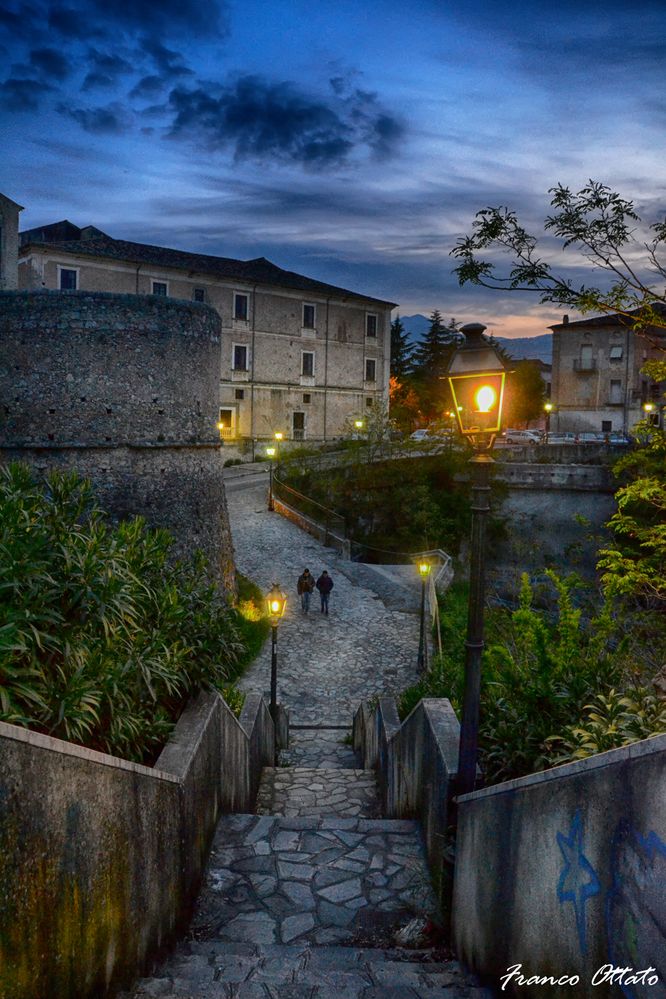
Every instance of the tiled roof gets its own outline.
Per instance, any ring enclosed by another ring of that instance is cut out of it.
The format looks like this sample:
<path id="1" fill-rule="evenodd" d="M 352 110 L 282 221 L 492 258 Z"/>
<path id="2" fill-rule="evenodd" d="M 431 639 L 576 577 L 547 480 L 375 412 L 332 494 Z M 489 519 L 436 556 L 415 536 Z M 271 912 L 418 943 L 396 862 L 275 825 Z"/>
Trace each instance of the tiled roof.
<path id="1" fill-rule="evenodd" d="M 44 241 L 37 239 L 24 242 L 21 249 L 24 253 L 29 246 L 41 246 L 64 253 L 122 260 L 134 263 L 144 263 L 239 280 L 248 283 L 259 283 L 326 295 L 357 299 L 387 307 L 395 304 L 312 279 L 296 273 L 284 270 L 263 257 L 246 261 L 184 251 L 105 237 L 84 240 Z"/>
<path id="2" fill-rule="evenodd" d="M 608 314 L 570 322 L 555 324 L 547 328 L 554 330 L 566 330 L 572 328 L 578 329 L 583 328 L 599 328 L 607 326 L 618 326 L 631 328 L 633 325 L 632 316 L 638 317 L 641 311 L 637 309 L 629 312 L 626 316 L 618 313 L 612 314 Z M 651 309 L 661 316 L 666 317 L 666 304 L 658 303 L 652 303 Z M 650 326 L 650 330 L 656 332 L 665 332 L 658 328 Z"/>

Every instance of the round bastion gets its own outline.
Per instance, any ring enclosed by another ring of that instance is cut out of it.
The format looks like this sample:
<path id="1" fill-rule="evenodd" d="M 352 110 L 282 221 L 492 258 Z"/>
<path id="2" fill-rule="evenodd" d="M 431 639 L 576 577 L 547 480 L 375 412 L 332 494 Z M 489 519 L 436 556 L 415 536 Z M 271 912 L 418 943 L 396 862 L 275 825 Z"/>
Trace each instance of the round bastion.
<path id="1" fill-rule="evenodd" d="M 75 469 L 92 481 L 100 503 L 115 520 L 141 514 L 151 526 L 168 528 L 175 537 L 174 553 L 182 558 L 200 547 L 209 559 L 213 576 L 229 588 L 233 587 L 233 557 L 222 475 L 222 459 L 217 429 L 221 351 L 221 321 L 216 311 L 205 304 L 138 295 L 121 295 L 99 292 L 23 291 L 0 293 L 0 460 L 28 462 L 39 475 L 54 469 Z"/>

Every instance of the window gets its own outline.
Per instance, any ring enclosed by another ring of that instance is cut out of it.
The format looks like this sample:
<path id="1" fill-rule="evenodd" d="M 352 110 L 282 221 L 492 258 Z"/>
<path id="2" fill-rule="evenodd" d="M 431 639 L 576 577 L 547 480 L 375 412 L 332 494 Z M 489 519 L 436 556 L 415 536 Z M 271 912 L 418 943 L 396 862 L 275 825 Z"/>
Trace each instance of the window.
<path id="1" fill-rule="evenodd" d="M 303 394 L 303 403 L 306 404 L 310 404 L 311 402 L 311 395 L 310 393 L 307 393 Z"/>
<path id="2" fill-rule="evenodd" d="M 302 366 L 301 375 L 308 377 L 314 377 L 314 352 L 302 352 Z"/>
<path id="3" fill-rule="evenodd" d="M 76 269 L 72 269 L 61 267 L 59 270 L 59 284 L 60 290 L 77 290 L 78 284 L 78 272 Z"/>
<path id="4" fill-rule="evenodd" d="M 610 351 L 610 361 L 623 359 L 623 346 L 618 345 L 616 346 L 611 346 Z"/>
<path id="5" fill-rule="evenodd" d="M 236 389 L 235 392 L 235 399 L 238 400 L 243 400 L 244 398 L 244 389 Z"/>
<path id="6" fill-rule="evenodd" d="M 375 338 L 377 335 L 377 324 L 378 318 L 377 314 L 371 313 L 366 313 L 366 336 Z"/>
<path id="7" fill-rule="evenodd" d="M 307 304 L 303 303 L 303 319 L 302 324 L 304 329 L 315 329 L 316 317 L 316 306 L 313 304 Z"/>
<path id="8" fill-rule="evenodd" d="M 232 428 L 233 422 L 233 409 L 220 409 L 220 417 L 219 421 L 221 425 L 220 429 L 223 430 L 224 429 L 228 430 Z"/>
<path id="9" fill-rule="evenodd" d="M 369 382 L 374 382 L 376 379 L 376 360 L 368 358 L 365 363 L 365 380 Z"/>
<path id="10" fill-rule="evenodd" d="M 167 283 L 156 281 L 152 281 L 152 294 L 156 296 L 163 297 L 167 297 Z"/>
<path id="11" fill-rule="evenodd" d="M 193 300 L 197 302 L 201 302 L 201 303 L 205 302 L 205 288 L 194 288 L 193 293 Z"/>
<path id="12" fill-rule="evenodd" d="M 239 371 L 248 371 L 248 349 L 246 345 L 241 345 L 235 344 L 233 347 L 233 369 Z"/>
<path id="13" fill-rule="evenodd" d="M 368 408 L 372 406 L 373 402 L 373 398 L 371 397 L 366 397 L 365 403 Z"/>
<path id="14" fill-rule="evenodd" d="M 612 430 L 612 420 L 602 420 L 601 429 L 603 433 L 610 433 Z"/>
<path id="15" fill-rule="evenodd" d="M 305 413 L 301 412 L 294 412 L 292 418 L 292 435 L 294 440 L 301 440 L 305 439 Z"/>
<path id="16" fill-rule="evenodd" d="M 247 294 L 234 293 L 234 308 L 233 319 L 241 321 L 247 321 L 249 313 L 249 298 Z"/>
<path id="17" fill-rule="evenodd" d="M 610 403 L 620 403 L 623 401 L 622 396 L 622 382 L 619 380 L 610 380 Z"/>

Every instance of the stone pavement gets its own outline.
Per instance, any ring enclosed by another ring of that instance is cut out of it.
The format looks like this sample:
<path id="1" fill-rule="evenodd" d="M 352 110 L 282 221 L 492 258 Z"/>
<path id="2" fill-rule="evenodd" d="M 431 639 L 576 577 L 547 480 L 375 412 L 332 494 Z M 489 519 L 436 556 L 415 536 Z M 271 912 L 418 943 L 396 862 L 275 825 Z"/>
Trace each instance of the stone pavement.
<path id="1" fill-rule="evenodd" d="M 347 728 L 308 727 L 299 729 L 291 725 L 289 735 L 290 743 L 288 749 L 281 751 L 280 758 L 281 766 L 312 767 L 327 769 L 354 769 L 358 765 L 356 755 L 350 744 Z"/>
<path id="2" fill-rule="evenodd" d="M 227 498 L 238 569 L 266 590 L 276 581 L 288 595 L 287 611 L 279 629 L 278 699 L 290 709 L 291 723 L 351 726 L 352 715 L 362 701 L 374 696 L 397 693 L 417 679 L 416 661 L 418 649 L 419 626 L 418 615 L 388 606 L 391 583 L 385 576 L 348 562 L 278 514 L 266 511 L 266 485 L 257 487 L 251 481 L 247 487 L 229 490 Z M 316 578 L 326 567 L 334 581 L 328 618 L 320 613 L 318 594 L 313 594 L 310 612 L 303 615 L 296 592 L 296 580 L 306 566 Z M 268 695 L 270 680 L 270 642 L 240 682 L 241 689 Z"/>
<path id="3" fill-rule="evenodd" d="M 374 771 L 358 769 L 336 769 L 288 767 L 264 768 L 256 804 L 256 811 L 260 814 L 307 817 L 312 816 L 368 817 L 380 815 L 380 805 Z"/>

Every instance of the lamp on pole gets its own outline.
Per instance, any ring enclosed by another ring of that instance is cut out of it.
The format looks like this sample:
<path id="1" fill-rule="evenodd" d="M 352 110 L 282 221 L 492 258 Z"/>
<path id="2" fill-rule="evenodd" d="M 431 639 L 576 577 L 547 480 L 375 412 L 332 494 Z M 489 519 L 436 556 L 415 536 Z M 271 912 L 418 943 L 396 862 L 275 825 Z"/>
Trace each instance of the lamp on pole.
<path id="1" fill-rule="evenodd" d="M 276 442 L 277 452 L 276 464 L 278 471 L 280 464 L 280 442 L 282 441 L 284 436 L 282 432 L 276 431 L 274 434 L 274 438 Z"/>
<path id="2" fill-rule="evenodd" d="M 270 708 L 270 713 L 273 721 L 275 738 L 274 757 L 277 758 L 277 728 L 278 724 L 277 709 L 277 641 L 278 625 L 286 609 L 287 597 L 281 590 L 278 583 L 274 583 L 271 589 L 266 596 L 266 605 L 272 633 L 271 656 Z"/>
<path id="3" fill-rule="evenodd" d="M 273 480 L 273 458 L 276 452 L 276 448 L 271 446 L 266 448 L 266 453 L 269 458 L 269 486 L 268 509 L 270 511 L 274 511 Z"/>
<path id="4" fill-rule="evenodd" d="M 547 445 L 549 440 L 550 422 L 551 415 L 553 408 L 553 404 L 550 402 L 546 402 L 544 405 L 545 417 L 545 442 Z"/>
<path id="5" fill-rule="evenodd" d="M 485 556 L 485 536 L 487 516 L 489 510 L 490 472 L 494 462 L 489 452 L 500 429 L 506 373 L 502 359 L 493 345 L 483 334 L 486 327 L 478 322 L 465 325 L 460 331 L 466 339 L 452 356 L 448 371 L 448 379 L 460 431 L 472 446 L 475 455 L 470 459 L 472 484 L 472 517 L 470 567 L 470 585 L 465 666 L 465 683 L 459 753 L 457 791 L 461 795 L 473 790 L 476 778 L 480 696 L 481 660 L 484 642 Z"/>
<path id="6" fill-rule="evenodd" d="M 431 569 L 431 564 L 425 560 L 421 560 L 418 564 L 418 570 L 421 581 L 420 629 L 419 648 L 417 665 L 420 672 L 424 671 L 427 664 L 427 648 L 425 618 L 425 603 L 426 587 L 429 577 Z"/>

